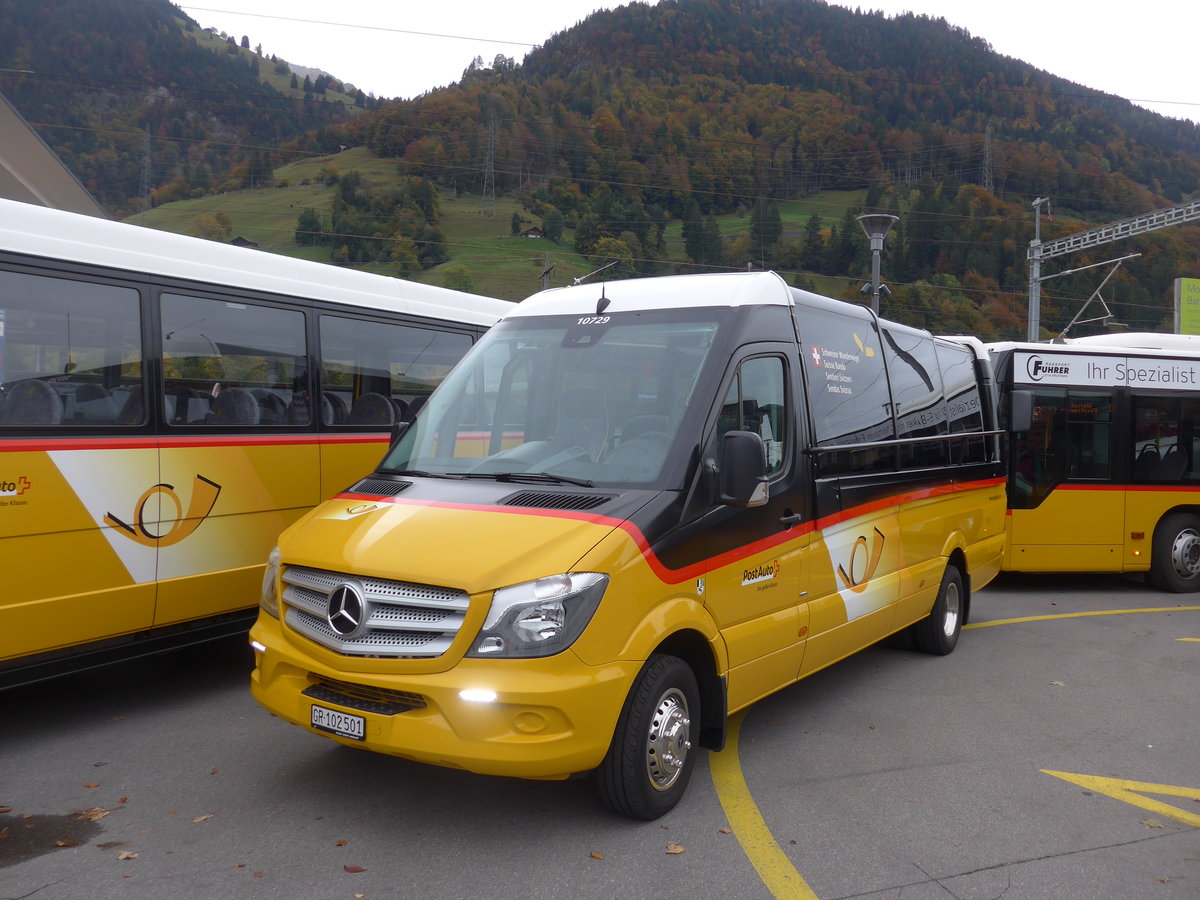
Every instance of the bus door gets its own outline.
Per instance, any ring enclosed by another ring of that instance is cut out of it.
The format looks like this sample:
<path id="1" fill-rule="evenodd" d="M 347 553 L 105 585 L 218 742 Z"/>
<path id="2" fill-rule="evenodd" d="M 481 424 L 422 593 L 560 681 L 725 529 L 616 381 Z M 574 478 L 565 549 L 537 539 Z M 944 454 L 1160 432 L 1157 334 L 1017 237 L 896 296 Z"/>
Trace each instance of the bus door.
<path id="1" fill-rule="evenodd" d="M 136 289 L 4 270 L 0 274 L 0 550 L 5 586 L 0 598 L 0 660 L 141 630 L 151 624 L 154 610 L 156 557 L 154 547 L 138 540 L 141 515 L 155 516 L 156 498 L 145 490 L 159 481 L 157 443 L 146 425 L 141 299 Z"/>
<path id="2" fill-rule="evenodd" d="M 168 293 L 161 294 L 162 404 L 164 419 L 160 476 L 144 488 L 156 501 L 159 515 L 145 529 L 157 545 L 159 590 L 154 622 L 155 626 L 243 609 L 252 604 L 260 589 L 262 567 L 280 532 L 322 499 L 318 481 L 318 452 L 311 426 L 314 413 L 310 395 L 304 313 L 297 309 Z"/>
<path id="3" fill-rule="evenodd" d="M 1012 437 L 1009 486 L 1009 568 L 1018 571 L 1109 571 L 1121 569 L 1123 539 L 1125 532 L 1124 489 L 1114 484 L 1113 443 L 1114 394 L 1110 391 L 1039 387 L 1035 390 L 1032 429 Z M 1072 547 L 1070 554 L 1063 553 L 1064 544 Z"/>
<path id="4" fill-rule="evenodd" d="M 804 677 L 887 635 L 895 618 L 904 558 L 897 496 L 905 487 L 897 470 L 897 452 L 891 399 L 878 333 L 867 312 L 837 313 L 807 309 L 798 317 L 812 418 L 815 511 L 820 553 L 815 553 L 809 605 L 811 612 L 809 643 L 800 676 Z"/>
<path id="5" fill-rule="evenodd" d="M 724 390 L 711 449 L 705 457 L 717 459 L 721 437 L 733 429 L 761 434 L 770 482 L 768 504 L 747 508 L 723 506 L 709 512 L 704 523 L 708 562 L 703 599 L 722 634 L 729 654 L 728 707 L 735 710 L 797 679 L 803 655 L 808 624 L 807 593 L 812 522 L 804 459 L 796 450 L 797 412 L 803 409 L 793 347 L 760 347 L 736 360 Z"/>

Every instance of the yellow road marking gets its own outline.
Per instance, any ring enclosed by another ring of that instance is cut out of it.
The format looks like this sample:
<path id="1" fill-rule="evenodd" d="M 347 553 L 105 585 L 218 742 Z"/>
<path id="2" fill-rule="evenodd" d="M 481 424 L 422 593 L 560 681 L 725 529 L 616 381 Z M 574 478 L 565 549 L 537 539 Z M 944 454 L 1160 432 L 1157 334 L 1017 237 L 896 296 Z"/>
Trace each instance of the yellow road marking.
<path id="1" fill-rule="evenodd" d="M 1094 610 L 1071 613 L 1054 614 L 994 620 L 964 625 L 963 630 L 973 629 L 999 625 L 1093 616 L 1117 615 L 1143 613 L 1190 611 L 1200 610 L 1200 606 L 1177 606 L 1173 607 L 1124 609 L 1116 610 Z"/>
<path id="2" fill-rule="evenodd" d="M 1180 638 L 1176 641 L 1185 642 L 1200 642 L 1200 638 Z"/>
<path id="3" fill-rule="evenodd" d="M 762 817 L 744 779 L 738 753 L 738 738 L 744 714 L 738 714 L 730 719 L 726 745 L 723 751 L 709 754 L 710 771 L 719 799 L 736 837 L 764 884 L 774 897 L 792 900 L 819 900 L 779 846 Z"/>
<path id="4" fill-rule="evenodd" d="M 773 896 L 793 900 L 819 900 L 779 846 L 764 820 L 745 782 L 738 753 L 738 740 L 744 712 L 730 718 L 726 747 L 722 752 L 709 754 L 711 776 L 721 805 L 744 852 Z M 1182 788 L 1041 770 L 1046 773 L 1200 828 L 1200 817 L 1130 792 L 1134 790 L 1200 799 L 1200 791 Z M 1200 610 L 1200 606 L 1176 606 L 1172 607 L 1087 611 L 996 620 L 965 625 L 963 630 L 1010 624 L 1091 616 Z M 1200 641 L 1195 638 L 1182 638 L 1183 641 Z"/>
<path id="5" fill-rule="evenodd" d="M 1200 801 L 1200 789 L 1125 780 L 1047 770 L 1040 770 L 1047 774 L 1149 811 L 1177 820 L 1200 829 L 1200 815 L 1187 812 L 1169 804 L 1143 796 L 1144 792 Z"/>

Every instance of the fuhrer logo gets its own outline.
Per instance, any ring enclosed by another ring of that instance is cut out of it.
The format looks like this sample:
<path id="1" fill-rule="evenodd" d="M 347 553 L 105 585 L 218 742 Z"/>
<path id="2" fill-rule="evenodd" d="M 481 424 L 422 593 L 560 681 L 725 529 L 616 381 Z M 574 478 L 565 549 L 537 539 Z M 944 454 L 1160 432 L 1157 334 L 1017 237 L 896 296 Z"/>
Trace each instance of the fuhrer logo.
<path id="1" fill-rule="evenodd" d="M 1040 381 L 1046 378 L 1066 378 L 1070 373 L 1070 368 L 1068 362 L 1058 362 L 1048 361 L 1039 356 L 1030 356 L 1026 363 L 1027 373 L 1031 380 Z"/>
<path id="2" fill-rule="evenodd" d="M 749 569 L 744 570 L 743 575 L 742 586 L 747 586 L 758 583 L 775 579 L 779 576 L 781 566 L 779 561 L 776 560 L 771 563 L 759 565 Z"/>
<path id="3" fill-rule="evenodd" d="M 13 480 L 7 479 L 0 479 L 0 497 L 14 497 L 22 495 L 31 488 L 31 483 L 27 477 L 22 475 Z"/>

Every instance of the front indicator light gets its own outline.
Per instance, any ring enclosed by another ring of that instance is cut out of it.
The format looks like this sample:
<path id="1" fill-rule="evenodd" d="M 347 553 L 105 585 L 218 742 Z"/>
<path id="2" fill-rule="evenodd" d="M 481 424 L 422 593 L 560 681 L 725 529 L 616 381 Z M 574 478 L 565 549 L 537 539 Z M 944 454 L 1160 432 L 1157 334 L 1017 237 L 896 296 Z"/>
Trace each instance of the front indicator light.
<path id="1" fill-rule="evenodd" d="M 275 618 L 279 618 L 278 578 L 280 569 L 281 555 L 277 545 L 270 553 L 264 571 L 259 605 L 262 611 Z"/>

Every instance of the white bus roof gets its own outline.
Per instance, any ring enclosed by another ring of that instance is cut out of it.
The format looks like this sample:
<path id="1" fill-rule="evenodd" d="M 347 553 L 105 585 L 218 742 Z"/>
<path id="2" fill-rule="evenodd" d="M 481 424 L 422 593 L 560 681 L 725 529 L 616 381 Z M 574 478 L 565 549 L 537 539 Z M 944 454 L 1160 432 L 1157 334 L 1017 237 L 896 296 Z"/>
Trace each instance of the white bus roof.
<path id="1" fill-rule="evenodd" d="M 607 299 L 603 313 L 647 310 L 758 305 L 794 305 L 792 291 L 778 274 L 771 272 L 740 272 L 667 276 L 591 283 L 547 290 L 533 295 L 512 310 L 509 316 L 570 315 L 596 314 L 600 300 Z"/>
<path id="2" fill-rule="evenodd" d="M 986 345 L 989 352 L 1016 350 L 1048 354 L 1059 352 L 1083 354 L 1090 353 L 1129 353 L 1134 356 L 1181 356 L 1200 355 L 1200 336 L 1157 333 L 1132 332 L 1121 334 L 1107 334 L 1065 339 L 1053 342 L 993 342 Z"/>
<path id="3" fill-rule="evenodd" d="M 287 296 L 322 300 L 489 327 L 515 306 L 506 301 L 275 254 L 9 200 L 0 200 L 0 250 L 133 272 L 232 286 Z"/>

